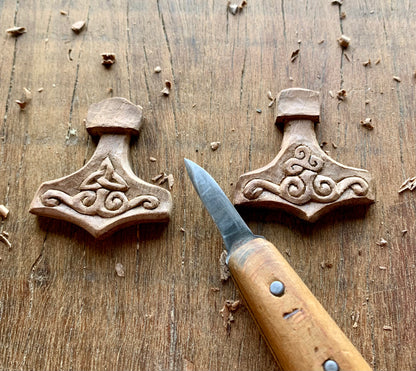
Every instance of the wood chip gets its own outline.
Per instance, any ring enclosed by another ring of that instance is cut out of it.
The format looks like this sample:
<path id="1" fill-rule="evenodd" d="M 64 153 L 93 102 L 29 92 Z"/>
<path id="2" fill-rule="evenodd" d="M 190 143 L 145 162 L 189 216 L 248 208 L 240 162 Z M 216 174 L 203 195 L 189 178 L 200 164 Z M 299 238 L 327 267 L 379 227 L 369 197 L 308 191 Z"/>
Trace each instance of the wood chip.
<path id="1" fill-rule="evenodd" d="M 86 22 L 82 20 L 78 21 L 73 24 L 72 24 L 71 28 L 74 33 L 78 34 L 84 29 Z"/>
<path id="2" fill-rule="evenodd" d="M 118 263 L 115 264 L 115 268 L 116 274 L 120 277 L 125 277 L 125 269 L 123 265 L 124 264 Z"/>
<path id="3" fill-rule="evenodd" d="M 180 230 L 183 234 L 184 233 L 187 231 L 182 227 L 181 226 Z"/>
<path id="4" fill-rule="evenodd" d="M 60 14 L 66 16 L 68 15 L 68 12 L 64 11 L 65 10 L 60 10 Z"/>
<path id="5" fill-rule="evenodd" d="M 169 80 L 165 80 L 165 87 L 162 89 L 161 93 L 165 96 L 169 96 L 171 90 L 172 84 Z"/>
<path id="6" fill-rule="evenodd" d="M 166 174 L 165 173 L 161 173 L 157 175 L 150 179 L 154 182 L 155 182 L 159 181 L 162 178 L 166 176 Z"/>
<path id="7" fill-rule="evenodd" d="M 360 122 L 361 126 L 362 126 L 369 130 L 372 130 L 374 127 L 372 123 L 372 119 L 370 118 L 366 118 L 366 119 Z"/>
<path id="8" fill-rule="evenodd" d="M 389 325 L 384 325 L 383 328 L 384 331 L 393 331 L 393 327 Z"/>
<path id="9" fill-rule="evenodd" d="M 230 277 L 230 274 L 231 276 L 227 263 L 226 265 L 227 251 L 225 250 L 223 250 L 221 254 L 219 259 L 220 269 L 220 278 L 222 282 L 223 282 L 227 281 Z"/>
<path id="10" fill-rule="evenodd" d="M 382 270 L 387 270 L 387 267 L 385 266 L 379 266 L 379 269 Z"/>
<path id="11" fill-rule="evenodd" d="M 381 247 L 385 247 L 387 245 L 387 241 L 383 238 L 381 238 L 379 242 L 376 243 L 377 245 Z"/>
<path id="12" fill-rule="evenodd" d="M 156 73 L 160 73 L 162 70 L 160 66 L 156 66 L 154 69 L 155 74 Z"/>
<path id="13" fill-rule="evenodd" d="M 369 59 L 365 62 L 363 62 L 363 65 L 364 67 L 371 66 L 371 60 Z"/>
<path id="14" fill-rule="evenodd" d="M 395 80 L 397 82 L 401 82 L 401 78 L 398 76 L 393 76 L 393 80 Z"/>
<path id="15" fill-rule="evenodd" d="M 149 157 L 149 161 L 151 162 L 155 162 L 158 160 L 154 157 Z"/>
<path id="16" fill-rule="evenodd" d="M 169 174 L 167 177 L 168 186 L 169 190 L 173 190 L 172 189 L 174 185 L 174 179 L 173 174 Z"/>
<path id="17" fill-rule="evenodd" d="M 416 175 L 415 177 L 409 178 L 404 181 L 400 187 L 398 191 L 398 193 L 401 193 L 407 190 L 413 191 L 416 187 Z"/>
<path id="18" fill-rule="evenodd" d="M 212 151 L 216 151 L 219 147 L 220 146 L 220 142 L 218 141 L 214 142 L 212 142 L 211 141 L 210 146 L 212 150 Z"/>
<path id="19" fill-rule="evenodd" d="M 243 8 L 247 5 L 247 1 L 243 0 L 240 4 L 234 3 L 230 3 L 232 2 L 228 1 L 227 7 L 229 11 L 232 15 L 235 15 L 243 10 Z"/>
<path id="20" fill-rule="evenodd" d="M 291 61 L 292 63 L 297 59 L 299 55 L 300 50 L 299 48 L 297 49 L 296 50 L 292 52 L 291 57 Z"/>
<path id="21" fill-rule="evenodd" d="M 351 41 L 350 37 L 349 37 L 345 35 L 341 35 L 337 40 L 339 44 L 342 48 L 348 48 L 349 45 Z"/>
<path id="22" fill-rule="evenodd" d="M 5 206 L 1 204 L 0 207 L 0 215 L 2 219 L 6 219 L 8 217 L 9 213 L 9 209 Z"/>
<path id="23" fill-rule="evenodd" d="M 101 53 L 101 55 L 102 59 L 103 59 L 101 63 L 106 67 L 110 67 L 112 65 L 116 62 L 116 57 L 115 53 Z"/>
<path id="24" fill-rule="evenodd" d="M 0 236 L 0 241 L 6 244 L 9 250 L 12 248 L 12 244 L 11 243 L 7 237 L 4 233 L 1 233 Z"/>
<path id="25" fill-rule="evenodd" d="M 337 96 L 338 100 L 344 101 L 343 100 L 346 98 L 347 94 L 345 89 L 342 89 L 337 92 Z"/>
<path id="26" fill-rule="evenodd" d="M 234 318 L 233 313 L 238 310 L 241 304 L 239 300 L 234 301 L 232 300 L 226 300 L 223 307 L 220 311 L 221 316 L 223 320 L 224 327 L 226 327 L 228 333 L 230 332 L 231 328 L 231 323 L 234 322 Z"/>
<path id="27" fill-rule="evenodd" d="M 20 27 L 17 26 L 10 28 L 6 30 L 6 34 L 7 33 L 12 36 L 17 37 L 27 32 L 25 27 Z"/>

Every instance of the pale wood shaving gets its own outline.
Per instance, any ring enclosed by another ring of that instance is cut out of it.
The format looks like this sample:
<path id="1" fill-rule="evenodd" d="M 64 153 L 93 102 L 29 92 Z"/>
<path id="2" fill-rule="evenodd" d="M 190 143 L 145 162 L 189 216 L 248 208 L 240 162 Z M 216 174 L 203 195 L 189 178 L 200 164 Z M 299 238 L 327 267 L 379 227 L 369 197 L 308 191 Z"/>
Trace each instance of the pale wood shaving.
<path id="1" fill-rule="evenodd" d="M 403 182 L 398 191 L 398 193 L 401 193 L 407 190 L 413 191 L 416 187 L 416 176 L 407 179 Z"/>
<path id="2" fill-rule="evenodd" d="M 125 277 L 125 269 L 123 265 L 124 264 L 118 263 L 115 264 L 115 268 L 116 274 L 120 277 Z"/>
<path id="3" fill-rule="evenodd" d="M 219 260 L 220 270 L 220 278 L 222 282 L 223 282 L 227 281 L 230 277 L 230 274 L 231 276 L 227 263 L 226 265 L 227 251 L 225 250 L 224 249 L 220 256 Z"/>
<path id="4" fill-rule="evenodd" d="M 16 26 L 8 29 L 6 29 L 6 33 L 7 33 L 12 36 L 17 37 L 27 32 L 25 27 L 22 27 Z"/>
<path id="5" fill-rule="evenodd" d="M 5 206 L 1 204 L 0 207 L 0 215 L 2 219 L 6 219 L 7 218 L 9 213 L 9 209 Z"/>

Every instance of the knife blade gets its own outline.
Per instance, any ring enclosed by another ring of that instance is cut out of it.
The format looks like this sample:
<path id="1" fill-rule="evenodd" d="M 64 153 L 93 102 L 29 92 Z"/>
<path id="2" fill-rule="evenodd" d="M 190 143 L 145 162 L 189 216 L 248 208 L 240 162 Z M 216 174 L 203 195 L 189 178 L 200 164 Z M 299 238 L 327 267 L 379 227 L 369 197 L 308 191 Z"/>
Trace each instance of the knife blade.
<path id="1" fill-rule="evenodd" d="M 274 245 L 262 237 L 254 235 L 217 183 L 205 170 L 190 160 L 185 159 L 185 165 L 191 181 L 201 200 L 216 224 L 223 238 L 228 253 L 227 262 L 234 281 L 246 303 L 248 309 L 266 341 L 275 359 L 283 370 L 315 370 L 320 371 L 357 370 L 372 370 L 366 361 L 318 301 Z"/>

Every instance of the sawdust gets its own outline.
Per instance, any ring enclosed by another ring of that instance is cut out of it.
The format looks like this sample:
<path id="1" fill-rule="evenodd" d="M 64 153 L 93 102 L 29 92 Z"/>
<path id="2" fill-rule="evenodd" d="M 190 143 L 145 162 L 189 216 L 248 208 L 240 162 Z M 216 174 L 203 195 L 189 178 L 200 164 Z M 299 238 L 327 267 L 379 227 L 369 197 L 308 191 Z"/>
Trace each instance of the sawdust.
<path id="1" fill-rule="evenodd" d="M 220 256 L 219 260 L 220 268 L 220 278 L 222 282 L 226 282 L 230 277 L 230 274 L 231 276 L 227 263 L 226 265 L 227 251 L 225 250 L 224 249 Z"/>
<path id="2" fill-rule="evenodd" d="M 221 316 L 223 319 L 223 324 L 226 329 L 227 329 L 227 333 L 229 334 L 231 330 L 231 324 L 235 321 L 233 313 L 237 311 L 241 305 L 241 304 L 240 300 L 232 301 L 234 300 L 226 300 L 223 307 L 220 311 Z"/>

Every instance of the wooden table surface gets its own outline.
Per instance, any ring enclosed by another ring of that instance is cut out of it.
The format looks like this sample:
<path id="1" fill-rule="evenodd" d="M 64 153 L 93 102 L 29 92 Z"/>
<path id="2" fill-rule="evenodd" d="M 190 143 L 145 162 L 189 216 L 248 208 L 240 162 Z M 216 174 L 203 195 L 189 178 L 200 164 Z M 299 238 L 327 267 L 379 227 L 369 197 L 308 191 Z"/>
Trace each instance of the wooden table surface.
<path id="1" fill-rule="evenodd" d="M 408 191 L 397 193 L 402 181 L 416 175 L 415 74 L 416 3 L 410 0 L 345 0 L 341 7 L 328 1 L 251 1 L 236 15 L 227 12 L 227 0 L 85 1 L 0 0 L 1 47 L 0 78 L 0 203 L 8 207 L 11 215 L 0 224 L 1 231 L 8 231 L 12 249 L 0 242 L 0 369 L 11 370 L 279 370 L 245 307 L 234 312 L 234 321 L 227 331 L 220 313 L 226 299 L 240 299 L 232 280 L 221 283 L 219 258 L 223 248 L 222 238 L 199 200 L 184 170 L 184 156 L 206 168 L 230 197 L 240 174 L 268 164 L 279 151 L 282 135 L 274 124 L 276 104 L 269 108 L 268 90 L 275 96 L 283 89 L 297 86 L 321 92 L 321 121 L 316 128 L 318 140 L 335 160 L 343 164 L 370 170 L 376 185 L 376 202 L 367 208 L 340 209 L 311 224 L 279 211 L 247 211 L 243 215 L 252 230 L 274 243 L 375 370 L 414 370 L 416 366 L 415 346 L 416 254 L 416 194 Z M 83 121 L 90 105 L 112 96 L 122 96 L 143 107 L 145 122 L 139 138 L 132 143 L 132 168 L 146 182 L 162 171 L 174 176 L 172 216 L 168 224 L 145 224 L 124 229 L 99 242 L 82 229 L 63 221 L 37 217 L 28 213 L 30 203 L 40 183 L 67 175 L 82 167 L 94 151 L 97 142 L 88 135 Z M 115 52 L 117 62 L 109 69 L 102 67 L 100 53 Z M 32 100 L 23 112 L 15 102 L 23 96 L 23 88 L 32 90 Z M 26 27 L 28 32 L 18 37 L 8 36 L 4 30 L 15 25 Z M 349 48 L 343 51 L 336 41 L 342 32 L 352 39 Z M 85 19 L 87 27 L 78 35 L 71 31 L 72 23 Z M 170 96 L 161 95 L 165 79 L 173 82 Z M 359 121 L 372 117 L 374 130 L 366 130 Z M 126 277 L 116 275 L 115 263 L 123 263 Z M 348 97 L 342 102 L 335 97 L 338 90 L 345 89 Z M 222 143 L 215 152 L 209 146 L 214 140 Z M 299 48 L 298 58 L 291 62 L 292 52 Z M 388 242 L 384 247 L 376 244 L 383 238 Z"/>

